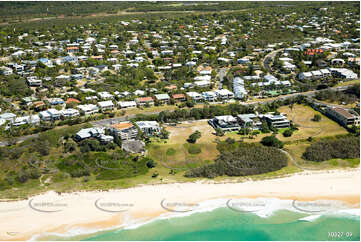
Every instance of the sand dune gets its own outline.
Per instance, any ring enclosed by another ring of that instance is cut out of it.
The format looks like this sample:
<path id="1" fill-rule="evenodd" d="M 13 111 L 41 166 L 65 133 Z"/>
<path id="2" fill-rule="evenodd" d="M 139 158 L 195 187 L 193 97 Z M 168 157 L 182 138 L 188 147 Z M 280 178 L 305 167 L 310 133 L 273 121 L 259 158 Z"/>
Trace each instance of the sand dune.
<path id="1" fill-rule="evenodd" d="M 76 231 L 80 232 L 82 228 L 92 231 L 120 226 L 129 219 L 146 221 L 172 210 L 187 211 L 200 202 L 220 198 L 269 198 L 290 199 L 300 201 L 327 200 L 335 200 L 342 201 L 354 207 L 359 205 L 360 195 L 360 169 L 341 170 L 310 172 L 302 172 L 289 177 L 258 181 L 252 181 L 241 183 L 214 183 L 204 179 L 194 183 L 181 183 L 154 185 L 148 185 L 125 189 L 102 192 L 82 192 L 63 194 L 59 195 L 54 192 L 48 192 L 23 201 L 0 203 L 0 240 L 27 240 L 36 234 L 42 234 L 47 232 L 62 233 L 69 231 Z"/>

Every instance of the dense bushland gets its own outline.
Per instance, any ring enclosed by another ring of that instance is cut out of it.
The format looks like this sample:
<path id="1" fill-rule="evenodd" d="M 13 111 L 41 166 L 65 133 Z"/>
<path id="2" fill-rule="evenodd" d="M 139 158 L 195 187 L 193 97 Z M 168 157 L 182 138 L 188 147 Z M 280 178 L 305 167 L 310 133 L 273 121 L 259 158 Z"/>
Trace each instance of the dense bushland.
<path id="1" fill-rule="evenodd" d="M 217 148 L 220 152 L 220 155 L 216 159 L 214 164 L 207 165 L 187 171 L 185 175 L 187 177 L 203 177 L 212 178 L 223 175 L 234 176 L 242 176 L 260 174 L 278 170 L 286 166 L 288 160 L 287 156 L 278 149 L 273 147 L 266 147 L 259 144 L 253 144 L 234 142 L 236 143 L 222 142 L 218 144 Z"/>
<path id="2" fill-rule="evenodd" d="M 303 155 L 303 159 L 314 161 L 318 161 L 318 162 L 332 159 L 337 158 L 344 158 L 342 159 L 351 158 L 360 158 L 360 142 L 359 137 L 345 137 L 343 138 L 331 139 L 327 139 L 321 140 L 315 143 L 308 147 Z"/>

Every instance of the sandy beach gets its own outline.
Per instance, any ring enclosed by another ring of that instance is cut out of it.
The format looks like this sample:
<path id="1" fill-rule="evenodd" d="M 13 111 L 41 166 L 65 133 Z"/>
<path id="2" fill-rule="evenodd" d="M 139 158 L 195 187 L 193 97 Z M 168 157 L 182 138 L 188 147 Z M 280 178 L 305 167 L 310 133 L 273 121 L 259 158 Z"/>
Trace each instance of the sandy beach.
<path id="1" fill-rule="evenodd" d="M 209 200 L 223 198 L 275 198 L 302 201 L 329 200 L 341 201 L 353 208 L 359 207 L 360 195 L 360 169 L 350 169 L 348 170 L 314 171 L 302 172 L 289 177 L 258 181 L 252 181 L 241 183 L 213 183 L 208 180 L 203 180 L 193 183 L 181 183 L 137 186 L 133 188 L 100 192 L 96 191 L 69 193 L 59 195 L 51 191 L 23 201 L 9 202 L 0 202 L 0 240 L 28 240 L 35 235 L 48 232 L 64 234 L 69 231 L 80 230 L 94 231 L 120 226 L 131 219 L 133 221 L 146 221 L 166 213 L 171 213 L 167 209 L 174 209 L 175 205 L 183 204 L 187 206 Z"/>

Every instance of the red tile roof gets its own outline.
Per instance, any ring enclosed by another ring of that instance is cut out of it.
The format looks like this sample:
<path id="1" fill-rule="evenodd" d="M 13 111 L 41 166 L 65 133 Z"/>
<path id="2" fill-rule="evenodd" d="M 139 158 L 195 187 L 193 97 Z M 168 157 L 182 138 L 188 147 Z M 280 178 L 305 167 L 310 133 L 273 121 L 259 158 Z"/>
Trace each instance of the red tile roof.
<path id="1" fill-rule="evenodd" d="M 185 95 L 183 94 L 173 94 L 172 97 L 174 99 L 180 99 L 185 98 Z"/>
<path id="2" fill-rule="evenodd" d="M 136 102 L 149 102 L 153 101 L 152 97 L 139 97 L 141 98 L 136 98 Z"/>
<path id="3" fill-rule="evenodd" d="M 68 98 L 66 102 L 66 104 L 72 103 L 73 102 L 78 103 L 82 103 L 78 100 L 73 98 Z"/>

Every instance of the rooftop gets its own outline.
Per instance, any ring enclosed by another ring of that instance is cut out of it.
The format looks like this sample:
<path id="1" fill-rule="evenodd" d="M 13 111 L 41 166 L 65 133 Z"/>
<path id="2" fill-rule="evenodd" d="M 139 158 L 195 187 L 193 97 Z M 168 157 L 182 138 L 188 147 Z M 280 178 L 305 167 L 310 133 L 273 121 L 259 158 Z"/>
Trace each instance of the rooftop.
<path id="1" fill-rule="evenodd" d="M 130 128 L 134 126 L 131 122 L 122 122 L 120 123 L 111 125 L 111 127 L 112 127 L 118 130 L 121 130 Z"/>

